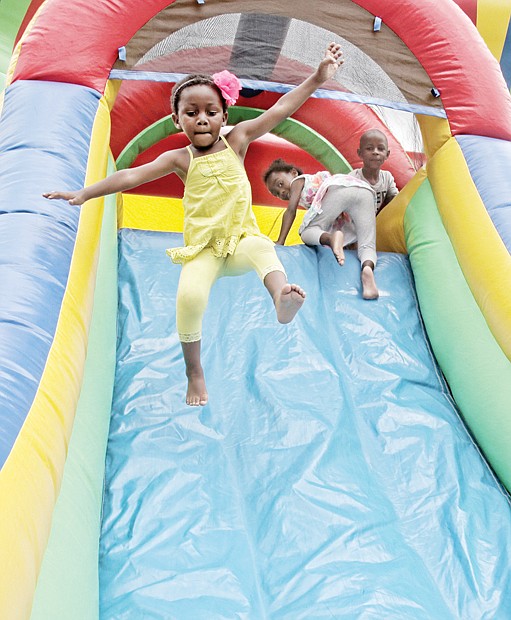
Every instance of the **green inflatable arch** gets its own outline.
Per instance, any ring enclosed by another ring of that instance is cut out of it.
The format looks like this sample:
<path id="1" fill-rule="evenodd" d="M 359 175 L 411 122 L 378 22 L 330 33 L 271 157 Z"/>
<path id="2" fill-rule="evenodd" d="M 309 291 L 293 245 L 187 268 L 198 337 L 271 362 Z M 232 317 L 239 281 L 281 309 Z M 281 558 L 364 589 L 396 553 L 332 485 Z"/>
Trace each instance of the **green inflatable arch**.
<path id="1" fill-rule="evenodd" d="M 318 133 L 304 124 L 294 119 L 286 119 L 275 128 L 272 133 L 305 150 L 325 167 L 333 173 L 347 173 L 351 170 L 351 166 L 335 146 Z M 138 155 L 163 139 L 179 132 L 170 115 L 168 115 L 149 126 L 130 141 L 120 154 L 116 162 L 118 170 L 130 167 Z M 229 109 L 229 124 L 234 125 L 244 120 L 255 118 L 263 113 L 262 109 L 238 106 Z"/>

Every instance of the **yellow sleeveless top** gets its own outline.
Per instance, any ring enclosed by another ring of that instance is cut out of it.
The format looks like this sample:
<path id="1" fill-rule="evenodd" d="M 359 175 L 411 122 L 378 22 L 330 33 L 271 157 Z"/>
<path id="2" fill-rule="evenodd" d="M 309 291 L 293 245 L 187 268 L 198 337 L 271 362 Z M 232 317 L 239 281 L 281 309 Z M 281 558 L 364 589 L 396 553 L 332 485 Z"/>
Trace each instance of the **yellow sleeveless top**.
<path id="1" fill-rule="evenodd" d="M 190 155 L 190 163 L 186 179 L 183 201 L 184 213 L 184 247 L 167 249 L 167 253 L 174 263 L 183 263 L 192 259 L 206 247 L 210 247 L 215 256 L 224 257 L 233 253 L 240 239 L 245 236 L 250 235 L 265 237 L 259 230 L 251 205 L 251 187 L 245 170 L 238 157 L 222 135 L 220 136 L 226 146 L 224 150 L 203 156 L 194 157 L 189 146 L 186 147 Z"/>

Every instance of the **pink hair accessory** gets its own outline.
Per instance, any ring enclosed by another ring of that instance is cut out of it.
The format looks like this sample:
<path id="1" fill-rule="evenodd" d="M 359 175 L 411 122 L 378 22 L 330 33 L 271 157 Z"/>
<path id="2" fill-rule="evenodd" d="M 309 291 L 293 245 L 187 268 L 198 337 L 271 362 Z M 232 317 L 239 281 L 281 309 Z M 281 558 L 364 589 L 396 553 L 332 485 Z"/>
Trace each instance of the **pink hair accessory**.
<path id="1" fill-rule="evenodd" d="M 220 90 L 228 106 L 234 105 L 239 97 L 239 93 L 242 87 L 238 78 L 233 74 L 226 70 L 220 72 L 212 75 L 213 80 Z"/>

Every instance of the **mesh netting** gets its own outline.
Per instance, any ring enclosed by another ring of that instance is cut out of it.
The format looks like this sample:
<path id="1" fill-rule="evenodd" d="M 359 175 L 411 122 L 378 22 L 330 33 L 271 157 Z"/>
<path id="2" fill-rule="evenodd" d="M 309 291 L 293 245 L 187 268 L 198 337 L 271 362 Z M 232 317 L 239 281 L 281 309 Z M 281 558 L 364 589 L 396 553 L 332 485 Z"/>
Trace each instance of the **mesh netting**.
<path id="1" fill-rule="evenodd" d="M 134 69 L 142 70 L 159 65 L 159 61 L 164 62 L 166 70 L 187 73 L 198 71 L 197 62 L 202 63 L 210 50 L 209 63 L 203 71 L 211 72 L 225 68 L 222 61 L 214 51 L 220 49 L 229 49 L 229 68 L 242 78 L 257 80 L 274 80 L 278 77 L 288 84 L 298 83 L 301 78 L 289 60 L 301 67 L 315 68 L 330 40 L 339 43 L 344 51 L 345 63 L 334 79 L 340 89 L 384 101 L 385 105 L 368 104 L 407 150 L 420 152 L 422 148 L 420 133 L 414 114 L 403 110 L 396 110 L 396 103 L 406 104 L 406 98 L 388 74 L 369 56 L 349 41 L 325 29 L 300 20 L 267 15 L 250 15 L 250 19 L 239 13 L 233 13 L 202 20 L 177 30 L 150 48 L 135 65 Z M 280 57 L 287 60 L 285 70 L 279 62 Z"/>
<path id="2" fill-rule="evenodd" d="M 406 102 L 406 98 L 397 86 L 375 61 L 356 46 L 331 32 L 315 25 L 294 19 L 288 20 L 269 15 L 250 15 L 250 33 L 241 27 L 242 13 L 218 16 L 189 25 L 171 34 L 163 40 L 156 43 L 134 66 L 141 69 L 159 58 L 166 58 L 169 72 L 178 69 L 180 73 L 188 73 L 195 69 L 186 68 L 186 61 L 179 55 L 179 67 L 172 67 L 172 56 L 186 50 L 194 54 L 201 50 L 226 47 L 245 49 L 245 54 L 238 53 L 231 61 L 231 68 L 241 77 L 263 80 L 271 80 L 269 61 L 272 57 L 276 61 L 280 56 L 311 68 L 315 68 L 330 40 L 340 44 L 344 53 L 345 63 L 333 80 L 344 90 L 392 102 Z M 286 83 L 292 84 L 296 82 L 295 73 L 290 72 Z M 205 67 L 204 72 L 211 72 L 211 67 Z M 257 47 L 251 46 L 252 42 L 257 42 Z M 266 50 L 260 51 L 263 43 Z M 250 53 L 251 49 L 258 52 Z"/>

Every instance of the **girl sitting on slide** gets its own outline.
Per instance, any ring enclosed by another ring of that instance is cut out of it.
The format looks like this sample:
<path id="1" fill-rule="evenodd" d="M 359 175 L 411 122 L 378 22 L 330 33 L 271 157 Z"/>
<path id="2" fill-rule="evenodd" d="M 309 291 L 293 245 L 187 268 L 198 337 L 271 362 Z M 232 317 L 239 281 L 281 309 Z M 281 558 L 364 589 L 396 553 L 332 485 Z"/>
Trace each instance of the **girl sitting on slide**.
<path id="1" fill-rule="evenodd" d="M 377 261 L 376 248 L 375 195 L 369 184 L 353 176 L 342 174 L 333 175 L 325 170 L 310 174 L 303 174 L 300 168 L 277 158 L 269 167 L 262 178 L 271 194 L 288 203 L 282 222 L 280 234 L 276 243 L 283 245 L 295 219 L 297 207 L 302 206 L 308 210 L 304 217 L 299 233 L 304 243 L 311 246 L 324 245 L 330 247 L 339 265 L 344 265 L 344 245 L 351 243 L 353 239 L 345 240 L 343 232 L 336 225 L 336 221 L 342 213 L 347 213 L 354 225 L 358 242 L 358 255 L 361 265 L 362 297 L 368 300 L 377 299 L 379 295 L 374 276 L 374 270 Z"/>

